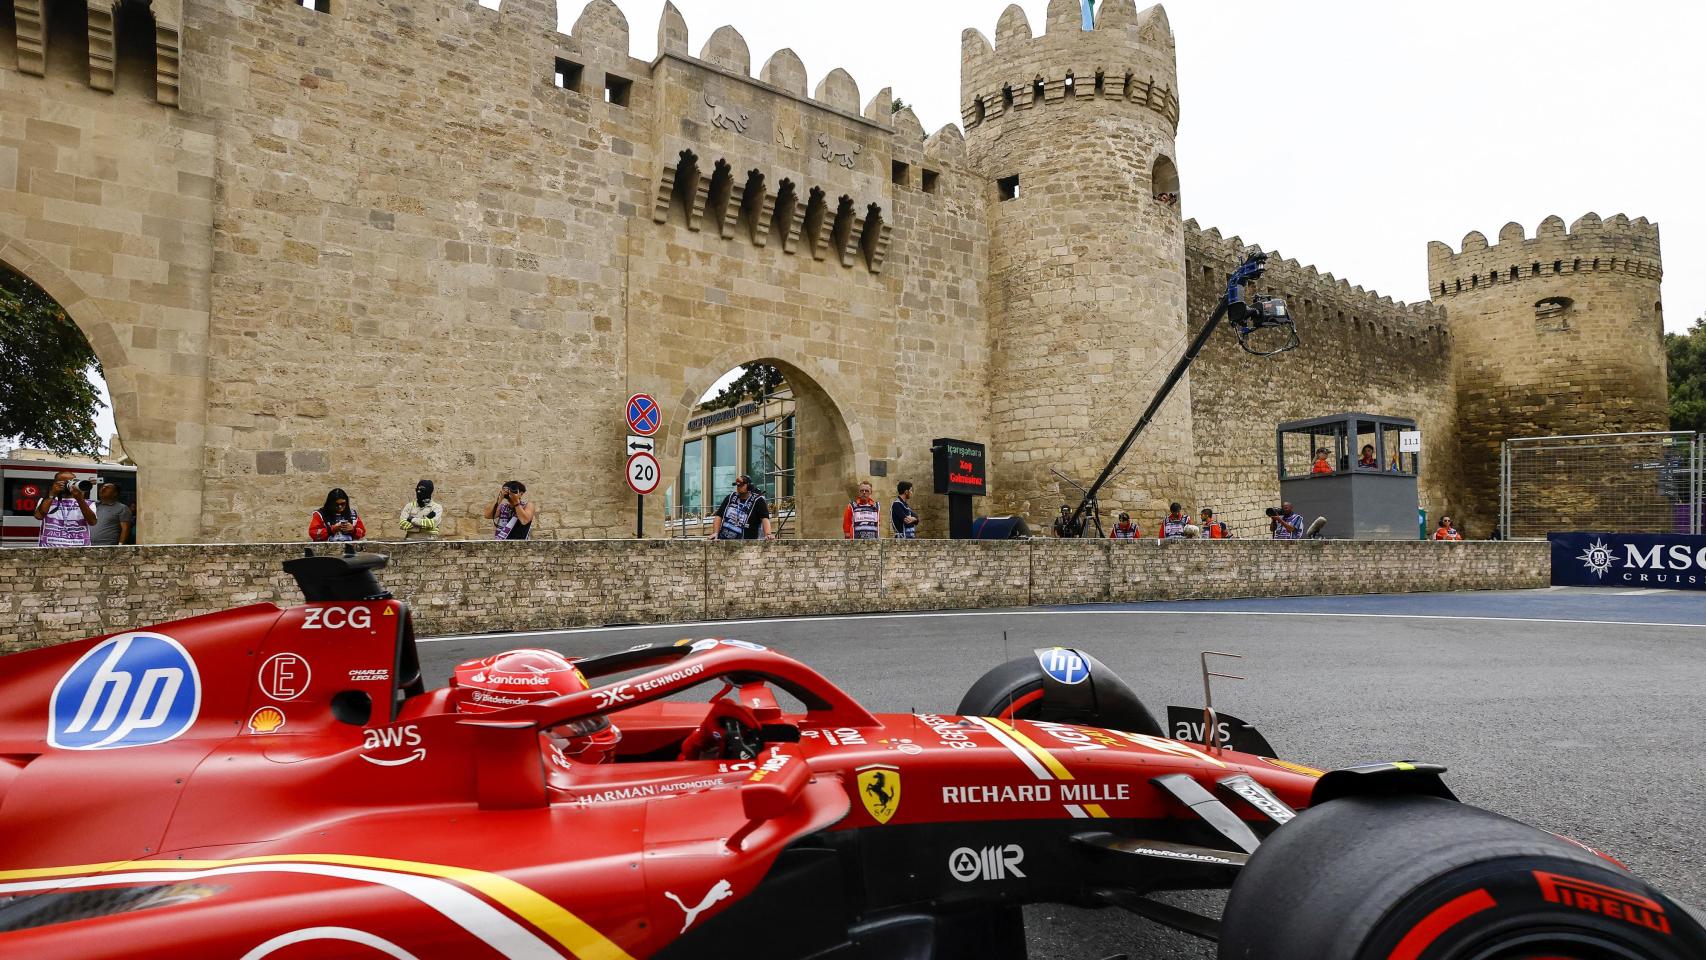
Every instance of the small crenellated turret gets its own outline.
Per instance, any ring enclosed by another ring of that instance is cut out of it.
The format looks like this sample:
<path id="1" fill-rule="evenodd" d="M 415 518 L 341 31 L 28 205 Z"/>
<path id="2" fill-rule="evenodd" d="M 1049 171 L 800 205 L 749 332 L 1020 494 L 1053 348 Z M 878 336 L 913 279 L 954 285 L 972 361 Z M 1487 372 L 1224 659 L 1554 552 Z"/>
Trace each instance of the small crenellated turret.
<path id="1" fill-rule="evenodd" d="M 1086 98 L 1119 101 L 1159 113 L 1176 129 L 1179 117 L 1174 40 L 1164 9 L 1157 4 L 1139 13 L 1131 0 L 1109 0 L 1097 14 L 1092 31 L 1082 30 L 1079 4 L 1070 0 L 1051 0 L 1045 33 L 1035 37 L 1024 11 L 1016 4 L 1008 6 L 998 21 L 993 45 L 974 27 L 962 33 L 961 116 L 968 133 L 1005 115 L 1031 110 L 1061 108 Z"/>
<path id="2" fill-rule="evenodd" d="M 1520 223 L 1506 223 L 1492 243 L 1479 231 L 1468 232 L 1457 249 L 1439 241 L 1428 244 L 1429 291 L 1447 311 L 1454 342 L 1453 355 L 1464 465 L 1471 500 L 1487 516 L 1497 500 L 1500 446 L 1507 438 L 1667 429 L 1668 420 L 1660 279 L 1662 274 L 1658 225 L 1619 214 L 1605 220 L 1589 212 L 1567 227 L 1557 215 L 1545 218 L 1531 238 Z"/>
<path id="3" fill-rule="evenodd" d="M 1430 293 L 1444 300 L 1485 287 L 1545 277 L 1583 272 L 1608 272 L 1630 274 L 1655 281 L 1661 279 L 1659 226 L 1642 217 L 1631 220 L 1621 213 L 1605 220 L 1590 211 L 1566 229 L 1563 219 L 1551 215 L 1541 222 L 1534 238 L 1528 238 L 1521 223 L 1509 222 L 1499 231 L 1497 243 L 1490 244 L 1480 231 L 1469 231 L 1457 249 L 1436 240 L 1427 246 Z"/>
<path id="4" fill-rule="evenodd" d="M 1133 373 L 1153 367 L 1185 334 L 1184 246 L 1174 142 L 1179 113 L 1173 36 L 1165 13 L 1158 5 L 1139 12 L 1131 0 L 1108 0 L 1086 31 L 1077 0 L 1051 0 L 1040 34 L 1016 4 L 1000 14 L 991 44 L 976 28 L 962 34 L 962 102 L 967 161 L 986 181 L 989 195 L 992 357 L 992 512 L 1013 511 L 1044 524 L 1064 498 L 1076 498 L 1055 472 L 1087 484 L 1124 437 L 1124 419 L 1093 412 L 1142 409 L 1150 385 Z M 1164 407 L 1104 496 L 1141 510 L 1164 509 L 1169 500 L 1189 501 L 1195 485 L 1189 401 L 1177 399 Z M 1176 391 L 1189 396 L 1188 378 Z"/>

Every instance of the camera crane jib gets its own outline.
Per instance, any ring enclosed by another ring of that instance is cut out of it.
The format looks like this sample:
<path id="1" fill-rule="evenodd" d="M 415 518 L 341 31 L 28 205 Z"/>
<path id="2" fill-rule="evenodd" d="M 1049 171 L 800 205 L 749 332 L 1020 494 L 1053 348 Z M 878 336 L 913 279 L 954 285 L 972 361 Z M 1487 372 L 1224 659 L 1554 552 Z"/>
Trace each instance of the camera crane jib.
<path id="1" fill-rule="evenodd" d="M 1226 290 L 1209 319 L 1189 344 L 1135 425 L 1073 511 L 1067 529 L 1077 530 L 1083 517 L 1095 501 L 1099 490 L 1111 477 L 1144 428 L 1150 423 L 1175 386 L 1204 347 L 1222 319 L 1230 316 L 1242 349 L 1255 356 L 1272 356 L 1295 349 L 1300 344 L 1293 320 L 1283 300 L 1278 297 L 1247 295 L 1246 287 L 1263 276 L 1268 255 L 1258 249 L 1248 255 L 1245 261 L 1229 275 Z M 1269 331 L 1280 338 L 1272 349 L 1257 349 L 1251 345 L 1251 336 L 1258 331 Z"/>

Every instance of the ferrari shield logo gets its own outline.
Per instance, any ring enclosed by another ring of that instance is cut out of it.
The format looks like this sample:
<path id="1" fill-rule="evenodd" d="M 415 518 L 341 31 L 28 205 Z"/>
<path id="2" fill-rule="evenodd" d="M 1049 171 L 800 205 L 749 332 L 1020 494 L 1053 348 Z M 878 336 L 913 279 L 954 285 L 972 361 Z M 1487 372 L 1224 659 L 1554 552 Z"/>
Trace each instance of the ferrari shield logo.
<path id="1" fill-rule="evenodd" d="M 857 772 L 857 783 L 860 798 L 870 815 L 880 824 L 886 824 L 894 815 L 901 800 L 901 778 L 898 768 L 885 765 L 873 765 L 859 768 Z"/>

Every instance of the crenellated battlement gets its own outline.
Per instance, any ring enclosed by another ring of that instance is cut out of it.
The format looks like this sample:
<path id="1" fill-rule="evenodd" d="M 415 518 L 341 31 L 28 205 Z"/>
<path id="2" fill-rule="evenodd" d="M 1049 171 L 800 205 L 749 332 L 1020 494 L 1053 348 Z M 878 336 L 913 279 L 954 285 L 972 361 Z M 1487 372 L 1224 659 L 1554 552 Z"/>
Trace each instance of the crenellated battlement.
<path id="1" fill-rule="evenodd" d="M 665 0 L 658 28 L 658 58 L 672 57 L 710 67 L 804 102 L 891 129 L 907 143 L 929 142 L 925 155 L 951 160 L 956 154 L 956 146 L 964 142 L 959 130 L 951 123 L 927 138 L 918 117 L 908 108 L 894 112 L 892 89 L 885 86 L 861 106 L 860 88 L 849 72 L 839 66 L 831 69 L 808 94 L 806 66 L 791 48 L 778 49 L 764 62 L 757 75 L 753 75 L 751 51 L 743 35 L 732 25 L 719 26 L 710 34 L 696 56 L 690 54 L 690 36 L 684 19 L 676 7 Z M 592 0 L 570 34 L 579 40 L 582 22 L 587 21 L 595 7 L 600 9 L 593 22 L 600 40 L 608 46 L 616 41 L 610 30 L 598 25 L 620 16 L 612 0 Z M 619 40 L 625 52 L 627 41 L 625 27 Z"/>
<path id="2" fill-rule="evenodd" d="M 1096 14 L 1093 30 L 1084 30 L 1077 0 L 1050 0 L 1044 32 L 1035 36 L 1024 12 L 1017 4 L 1008 6 L 998 20 L 993 44 L 975 27 L 962 32 L 961 86 L 962 120 L 968 133 L 1009 114 L 1021 115 L 1029 110 L 1062 108 L 1077 103 L 1118 101 L 1154 110 L 1176 128 L 1180 113 L 1173 33 L 1164 10 L 1159 4 L 1139 12 L 1132 0 L 1107 0 Z"/>
<path id="3" fill-rule="evenodd" d="M 1662 276 L 1659 227 L 1642 216 L 1631 220 L 1621 213 L 1604 220 L 1590 211 L 1567 228 L 1561 217 L 1549 216 L 1540 223 L 1535 236 L 1529 239 L 1522 224 L 1509 222 L 1499 231 L 1497 241 L 1491 245 L 1484 234 L 1473 230 L 1463 238 L 1459 250 L 1437 240 L 1428 244 L 1429 292 L 1438 297 L 1453 297 L 1464 292 L 1551 275 L 1591 272 L 1622 273 L 1658 281 Z"/>
<path id="4" fill-rule="evenodd" d="M 1271 253 L 1262 287 L 1284 292 L 1294 314 L 1301 319 L 1344 323 L 1347 332 L 1365 330 L 1386 337 L 1414 337 L 1434 343 L 1447 343 L 1450 336 L 1444 308 L 1432 302 L 1406 303 L 1336 278 L 1333 274 L 1282 256 L 1276 251 Z M 1210 279 L 1219 281 L 1244 258 L 1248 246 L 1239 236 L 1223 237 L 1217 228 L 1202 229 L 1193 218 L 1184 222 L 1187 260 L 1192 268 L 1210 271 Z"/>

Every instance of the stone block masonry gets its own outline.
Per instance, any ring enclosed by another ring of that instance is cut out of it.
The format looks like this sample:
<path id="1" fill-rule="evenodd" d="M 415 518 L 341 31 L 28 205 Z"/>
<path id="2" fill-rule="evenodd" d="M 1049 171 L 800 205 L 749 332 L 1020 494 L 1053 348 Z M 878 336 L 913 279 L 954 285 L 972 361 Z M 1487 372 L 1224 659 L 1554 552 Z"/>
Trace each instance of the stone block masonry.
<path id="1" fill-rule="evenodd" d="M 1087 31 L 1076 0 L 1049 0 L 1036 24 L 1017 6 L 961 36 L 961 121 L 930 132 L 883 87 L 870 94 L 832 63 L 807 66 L 788 48 L 757 56 L 732 26 L 692 40 L 679 10 L 663 2 L 655 59 L 633 58 L 629 20 L 613 0 L 590 0 L 567 34 L 544 0 L 293 3 L 289 0 L 156 0 L 142 4 L 17 0 L 0 17 L 0 262 L 44 287 L 88 336 L 111 388 L 116 426 L 139 467 L 139 535 L 152 544 L 297 538 L 329 487 L 345 488 L 377 536 L 422 476 L 435 479 L 447 536 L 477 536 L 498 482 L 520 478 L 539 511 L 535 540 L 627 536 L 633 499 L 622 479 L 623 401 L 633 391 L 656 395 L 667 414 L 655 441 L 664 477 L 677 477 L 693 402 L 733 366 L 760 361 L 782 369 L 797 400 L 797 535 L 830 538 L 860 478 L 928 479 L 933 438 L 957 437 L 989 444 L 988 514 L 1017 513 L 1043 528 L 1074 491 L 1054 471 L 1086 483 L 1102 466 L 1217 295 L 1243 245 L 1184 221 L 1175 36 L 1163 8 L 1103 0 Z M 1472 534 L 1491 532 L 1474 511 L 1497 495 L 1485 466 L 1499 436 L 1567 425 L 1637 429 L 1664 415 L 1657 230 L 1645 221 L 1586 217 L 1569 242 L 1554 220 L 1530 243 L 1513 224 L 1490 249 L 1479 234 L 1428 254 L 1433 305 L 1402 306 L 1290 261 L 1276 262 L 1264 289 L 1291 296 L 1305 349 L 1267 363 L 1216 339 L 1102 492 L 1104 509 L 1129 508 L 1149 529 L 1169 501 L 1214 506 L 1243 533 L 1260 529 L 1261 507 L 1276 498 L 1270 433 L 1276 420 L 1353 410 L 1413 416 L 1424 432 L 1422 506 L 1472 518 Z M 837 610 L 871 571 L 851 559 L 768 570 L 765 582 Z M 981 581 L 923 560 L 916 575 L 943 595 L 1009 591 L 1005 558 Z M 924 536 L 945 534 L 947 502 L 919 483 Z M 1081 595 L 1071 578 L 1041 587 L 1044 595 Z"/>
<path id="2" fill-rule="evenodd" d="M 1549 546 L 1543 542 L 1408 542 L 1136 541 L 783 541 L 764 544 L 696 541 L 372 542 L 367 549 L 391 556 L 380 581 L 411 606 L 421 636 L 739 618 L 1177 599 L 1533 588 L 1548 583 Z M 12 652 L 265 602 L 290 607 L 302 599 L 280 564 L 301 550 L 300 544 L 264 544 L 0 551 L 0 652 Z M 689 632 L 703 636 L 721 631 L 703 625 Z"/>

